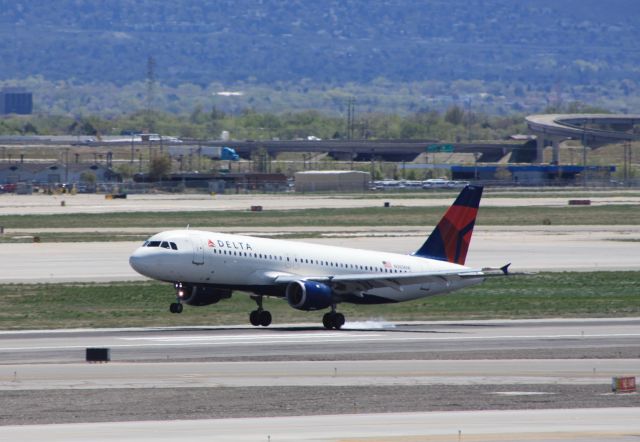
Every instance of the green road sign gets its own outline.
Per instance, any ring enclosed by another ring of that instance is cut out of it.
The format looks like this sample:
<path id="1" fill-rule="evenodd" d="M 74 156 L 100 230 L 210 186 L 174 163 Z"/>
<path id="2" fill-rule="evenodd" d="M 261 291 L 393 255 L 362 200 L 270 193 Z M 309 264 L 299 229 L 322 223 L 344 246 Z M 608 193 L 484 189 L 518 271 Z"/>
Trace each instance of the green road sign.
<path id="1" fill-rule="evenodd" d="M 427 150 L 426 151 L 430 153 L 445 152 L 452 153 L 454 150 L 454 146 L 450 144 L 432 144 L 427 146 Z"/>

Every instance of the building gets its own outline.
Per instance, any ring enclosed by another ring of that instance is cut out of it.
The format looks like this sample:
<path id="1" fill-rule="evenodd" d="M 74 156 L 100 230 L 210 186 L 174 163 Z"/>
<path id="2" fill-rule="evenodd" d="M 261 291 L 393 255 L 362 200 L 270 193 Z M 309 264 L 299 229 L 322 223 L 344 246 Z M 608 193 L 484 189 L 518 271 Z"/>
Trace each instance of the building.
<path id="1" fill-rule="evenodd" d="M 62 163 L 51 163 L 47 164 L 37 163 L 6 163 L 0 163 L 0 184 L 13 184 L 21 182 L 39 185 L 75 184 L 113 183 L 122 181 L 120 175 L 115 172 L 111 169 L 102 164 L 72 164 L 66 165 Z M 92 174 L 94 178 L 90 178 Z"/>
<path id="2" fill-rule="evenodd" d="M 602 181 L 607 183 L 616 169 L 615 166 L 591 166 L 565 165 L 502 165 L 498 166 L 451 166 L 453 180 L 475 180 L 500 182 L 506 184 L 513 184 L 534 186 L 554 184 L 567 185 L 578 183 L 579 178 L 586 171 L 590 181 Z"/>
<path id="3" fill-rule="evenodd" d="M 363 192 L 369 189 L 371 178 L 369 172 L 355 171 L 306 171 L 295 173 L 295 192 Z"/>
<path id="4" fill-rule="evenodd" d="M 13 114 L 30 115 L 33 110 L 33 102 L 32 93 L 27 91 L 23 88 L 4 88 L 0 93 L 0 115 Z"/>

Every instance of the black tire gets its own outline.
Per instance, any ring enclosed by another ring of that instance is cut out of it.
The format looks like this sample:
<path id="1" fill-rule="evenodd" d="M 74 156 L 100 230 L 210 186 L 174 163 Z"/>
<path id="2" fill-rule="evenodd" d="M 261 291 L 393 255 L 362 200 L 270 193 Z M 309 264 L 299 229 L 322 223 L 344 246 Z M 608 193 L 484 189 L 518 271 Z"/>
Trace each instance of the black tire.
<path id="1" fill-rule="evenodd" d="M 255 326 L 259 326 L 260 324 L 260 312 L 256 310 L 255 310 L 251 312 L 249 317 L 251 325 Z"/>
<path id="2" fill-rule="evenodd" d="M 176 313 L 176 303 L 171 303 L 169 309 L 170 313 Z"/>
<path id="3" fill-rule="evenodd" d="M 272 316 L 270 312 L 268 311 L 262 311 L 259 316 L 260 324 L 261 326 L 266 327 L 270 325 L 272 321 Z"/>
<path id="4" fill-rule="evenodd" d="M 334 317 L 334 326 L 336 330 L 339 330 L 345 323 L 345 319 L 344 315 L 340 313 L 336 313 Z"/>
<path id="5" fill-rule="evenodd" d="M 183 309 L 183 305 L 180 303 L 176 303 L 175 306 L 175 313 L 179 314 L 182 313 Z"/>
<path id="6" fill-rule="evenodd" d="M 334 315 L 331 313 L 326 313 L 323 317 L 323 321 L 322 319 L 323 324 L 326 329 L 330 330 L 334 328 Z"/>

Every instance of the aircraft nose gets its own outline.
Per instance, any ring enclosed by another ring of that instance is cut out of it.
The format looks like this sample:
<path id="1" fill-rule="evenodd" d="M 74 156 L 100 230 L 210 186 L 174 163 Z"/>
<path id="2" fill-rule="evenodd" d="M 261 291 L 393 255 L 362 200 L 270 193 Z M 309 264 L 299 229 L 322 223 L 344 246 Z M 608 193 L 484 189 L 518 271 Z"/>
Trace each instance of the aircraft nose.
<path id="1" fill-rule="evenodd" d="M 129 261 L 130 266 L 137 272 L 143 275 L 146 275 L 147 265 L 145 265 L 145 259 L 140 249 L 138 249 L 130 256 Z"/>

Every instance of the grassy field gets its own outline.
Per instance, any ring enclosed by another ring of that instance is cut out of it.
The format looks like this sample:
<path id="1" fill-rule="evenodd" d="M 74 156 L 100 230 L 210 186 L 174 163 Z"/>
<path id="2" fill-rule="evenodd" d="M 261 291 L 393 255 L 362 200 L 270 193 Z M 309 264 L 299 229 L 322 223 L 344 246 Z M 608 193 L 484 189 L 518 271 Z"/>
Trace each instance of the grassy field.
<path id="1" fill-rule="evenodd" d="M 577 272 L 573 273 L 545 273 L 507 278 L 494 278 L 481 285 L 448 295 L 432 297 L 404 303 L 375 306 L 357 306 L 342 304 L 339 309 L 350 320 L 383 319 L 395 321 L 412 320 L 448 320 L 510 318 L 589 317 L 611 317 L 640 316 L 640 272 Z M 167 284 L 145 282 L 141 283 L 0 285 L 0 329 L 32 329 L 55 328 L 207 325 L 248 324 L 248 312 L 255 308 L 255 303 L 239 292 L 229 299 L 207 307 L 186 307 L 181 315 L 168 313 L 168 304 L 174 300 L 173 288 Z M 303 312 L 292 309 L 282 299 L 267 299 L 264 304 L 274 315 L 274 324 L 289 322 L 316 322 L 320 324 L 322 312 Z"/>
<path id="2" fill-rule="evenodd" d="M 339 209 L 319 209 L 253 212 L 243 211 L 109 213 L 108 217 L 103 214 L 31 215 L 0 215 L 0 224 L 6 228 L 97 228 L 140 227 L 148 228 L 163 227 L 181 227 L 237 226 L 241 227 L 272 226 L 332 226 L 407 225 L 425 226 L 435 225 L 446 209 L 437 207 L 429 207 L 420 208 L 399 206 L 389 208 L 377 207 L 373 208 Z M 635 205 L 609 205 L 605 206 L 523 207 L 484 207 L 479 211 L 477 225 L 541 225 L 545 224 L 558 225 L 633 225 L 640 224 L 640 211 Z"/>

